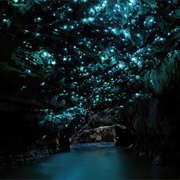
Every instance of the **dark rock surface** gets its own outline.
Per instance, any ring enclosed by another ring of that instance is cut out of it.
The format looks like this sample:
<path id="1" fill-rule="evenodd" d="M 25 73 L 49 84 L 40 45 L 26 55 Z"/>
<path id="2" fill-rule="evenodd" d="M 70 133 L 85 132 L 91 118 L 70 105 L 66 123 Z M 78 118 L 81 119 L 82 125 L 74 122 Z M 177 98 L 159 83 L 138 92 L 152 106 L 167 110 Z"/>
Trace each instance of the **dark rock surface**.
<path id="1" fill-rule="evenodd" d="M 40 122 L 37 118 L 33 118 L 21 109 L 21 113 L 18 112 L 14 113 L 1 112 L 0 115 L 5 119 L 1 119 L 0 134 L 0 141 L 1 145 L 0 152 L 0 168 L 7 168 L 5 167 L 11 168 L 29 165 L 34 164 L 46 158 L 50 155 L 59 152 L 69 151 L 70 149 L 69 139 L 64 137 L 63 132 L 50 122 L 47 121 L 42 124 Z"/>
<path id="2" fill-rule="evenodd" d="M 125 126 L 124 125 L 116 124 L 117 125 L 109 126 L 100 126 L 96 128 L 90 128 L 81 130 L 77 133 L 70 137 L 70 140 L 71 144 L 89 143 L 100 142 L 115 142 L 115 145 L 121 147 L 127 147 L 132 145 L 133 141 L 132 137 Z"/>
<path id="3" fill-rule="evenodd" d="M 115 142 L 116 137 L 115 130 L 115 126 L 102 126 L 95 128 L 91 129 L 83 130 L 74 135 L 75 136 L 70 137 L 70 140 L 71 144 L 87 143 L 100 142 Z"/>

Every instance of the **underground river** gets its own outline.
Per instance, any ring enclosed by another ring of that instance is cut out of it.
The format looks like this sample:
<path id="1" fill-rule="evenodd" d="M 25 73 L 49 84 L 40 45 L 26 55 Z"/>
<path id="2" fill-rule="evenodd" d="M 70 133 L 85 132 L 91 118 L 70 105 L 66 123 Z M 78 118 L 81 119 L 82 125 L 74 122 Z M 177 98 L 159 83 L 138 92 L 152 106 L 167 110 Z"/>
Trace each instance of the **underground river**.
<path id="1" fill-rule="evenodd" d="M 61 153 L 53 155 L 38 164 L 16 169 L 10 170 L 0 170 L 0 179 L 32 179 L 55 180 L 114 180 L 137 179 L 180 179 L 180 172 L 174 168 L 166 167 L 161 167 L 156 165 L 152 165 L 150 162 L 143 158 L 139 157 L 134 157 L 134 155 L 125 152 L 114 145 L 114 143 L 90 143 L 92 144 L 71 145 L 71 152 Z"/>

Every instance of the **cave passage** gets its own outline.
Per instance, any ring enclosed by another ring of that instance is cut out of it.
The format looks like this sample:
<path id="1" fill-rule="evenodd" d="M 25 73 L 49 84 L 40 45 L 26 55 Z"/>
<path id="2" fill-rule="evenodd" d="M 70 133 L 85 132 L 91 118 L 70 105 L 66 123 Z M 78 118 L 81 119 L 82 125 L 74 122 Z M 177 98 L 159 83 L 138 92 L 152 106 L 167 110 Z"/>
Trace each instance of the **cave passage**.
<path id="1" fill-rule="evenodd" d="M 0 176 L 0 179 L 4 178 L 9 179 L 29 179 L 64 180 L 114 180 L 137 179 L 175 179 L 180 178 L 179 172 L 175 168 L 156 166 L 158 165 L 152 165 L 147 159 L 134 156 L 120 149 L 114 145 L 114 142 L 109 142 L 107 143 L 90 143 L 74 145 L 71 145 L 71 152 L 67 152 L 53 155 L 44 161 L 38 164 L 25 167 L 21 168 L 4 171 L 2 176 Z"/>
<path id="2" fill-rule="evenodd" d="M 180 0 L 68 0 L 9 0 L 0 3 L 0 150 L 0 168 L 10 169 L 1 171 L 0 178 L 21 179 L 54 179 L 70 180 L 107 179 L 118 180 L 130 178 L 142 179 L 168 178 L 172 179 L 179 176 L 175 169 L 180 165 L 180 71 L 180 24 Z M 90 145 L 87 143 L 101 143 Z M 101 142 L 114 142 L 109 144 Z M 154 164 L 162 166 L 157 168 Z M 174 169 L 166 168 L 174 166 Z"/>

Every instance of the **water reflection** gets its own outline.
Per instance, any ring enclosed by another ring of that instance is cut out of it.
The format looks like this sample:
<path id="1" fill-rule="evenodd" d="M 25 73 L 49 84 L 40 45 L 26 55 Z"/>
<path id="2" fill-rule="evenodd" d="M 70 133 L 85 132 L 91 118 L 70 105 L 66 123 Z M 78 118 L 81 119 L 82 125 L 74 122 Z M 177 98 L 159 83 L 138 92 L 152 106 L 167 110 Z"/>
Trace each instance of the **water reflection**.
<path id="1" fill-rule="evenodd" d="M 57 154 L 50 157 L 44 161 L 36 165 L 26 167 L 9 171 L 5 171 L 1 173 L 0 179 L 32 179 L 55 180 L 113 180 L 136 179 L 175 179 L 180 178 L 179 172 L 172 168 L 154 166 L 149 162 L 144 159 L 133 156 L 124 152 L 117 147 L 114 146 L 114 143 L 95 143 L 91 144 L 73 145 L 71 152 Z"/>

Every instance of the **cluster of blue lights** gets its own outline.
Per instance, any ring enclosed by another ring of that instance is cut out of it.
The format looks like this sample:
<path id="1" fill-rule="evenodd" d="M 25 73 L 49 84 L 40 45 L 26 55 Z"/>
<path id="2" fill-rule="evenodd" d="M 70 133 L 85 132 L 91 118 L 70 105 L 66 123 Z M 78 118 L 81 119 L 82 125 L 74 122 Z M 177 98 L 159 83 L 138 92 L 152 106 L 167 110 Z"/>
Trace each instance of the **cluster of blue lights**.
<path id="1" fill-rule="evenodd" d="M 62 99 L 60 107 L 62 107 L 69 103 L 78 106 L 88 106 L 96 107 L 101 104 L 108 105 L 111 103 L 117 104 L 120 99 L 125 98 L 127 94 L 122 92 L 130 91 L 134 88 L 133 95 L 139 98 L 138 88 L 142 82 L 142 70 L 150 68 L 150 66 L 156 67 L 160 62 L 160 58 L 153 56 L 154 49 L 163 48 L 171 35 L 179 31 L 178 27 L 173 30 L 165 28 L 168 24 L 164 21 L 179 15 L 177 9 L 173 9 L 169 8 L 165 17 L 160 7 L 156 1 L 138 0 L 118 0 L 114 1 L 102 0 L 93 1 L 87 0 L 57 1 L 43 1 L 37 0 L 28 2 L 17 0 L 9 0 L 8 3 L 14 9 L 14 13 L 21 14 L 26 17 L 26 12 L 32 12 L 32 17 L 28 17 L 32 24 L 32 27 L 27 25 L 25 19 L 21 24 L 21 28 L 18 29 L 25 37 L 18 48 L 22 48 L 24 51 L 21 56 L 13 56 L 16 65 L 21 65 L 23 72 L 28 76 L 38 76 L 50 77 L 52 72 L 57 71 L 54 76 L 58 74 L 59 79 L 57 83 L 59 90 L 55 95 L 57 100 Z M 14 26 L 14 19 L 4 10 L 0 20 L 2 27 L 6 30 Z M 38 85 L 45 88 L 48 83 L 43 80 Z M 167 3 L 170 7 L 174 2 L 169 0 Z M 41 73 L 35 72 L 34 67 L 35 66 Z M 26 84 L 21 89 L 27 89 Z M 17 59 L 23 56 L 24 59 L 19 60 Z M 34 8 L 38 7 L 40 13 Z M 14 34 L 10 31 L 11 37 Z M 35 46 L 39 43 L 38 48 Z"/>

